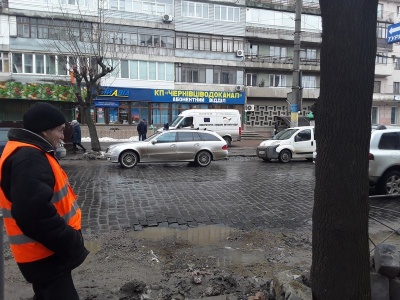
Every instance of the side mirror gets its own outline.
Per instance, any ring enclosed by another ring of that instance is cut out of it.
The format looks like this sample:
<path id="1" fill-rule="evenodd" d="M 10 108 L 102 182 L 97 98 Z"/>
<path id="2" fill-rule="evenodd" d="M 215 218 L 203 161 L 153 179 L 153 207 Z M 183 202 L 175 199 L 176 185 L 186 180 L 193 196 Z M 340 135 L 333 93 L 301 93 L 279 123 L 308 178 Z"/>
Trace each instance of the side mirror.
<path id="1" fill-rule="evenodd" d="M 151 142 L 153 145 L 157 143 L 157 139 L 153 139 Z"/>

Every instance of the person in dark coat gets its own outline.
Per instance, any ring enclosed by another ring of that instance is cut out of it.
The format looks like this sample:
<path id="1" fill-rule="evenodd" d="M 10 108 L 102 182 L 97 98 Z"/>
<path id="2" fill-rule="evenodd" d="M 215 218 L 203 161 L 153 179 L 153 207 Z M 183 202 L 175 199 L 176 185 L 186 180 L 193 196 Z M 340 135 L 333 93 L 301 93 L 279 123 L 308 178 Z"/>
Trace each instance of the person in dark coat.
<path id="1" fill-rule="evenodd" d="M 147 129 L 147 124 L 146 119 L 144 119 L 137 125 L 137 129 L 139 137 L 139 141 L 144 141 L 146 139 Z"/>
<path id="2" fill-rule="evenodd" d="M 70 123 L 72 127 L 72 138 L 73 148 L 73 152 L 76 153 L 78 149 L 77 146 L 78 146 L 84 151 L 82 152 L 86 152 L 86 150 L 82 144 L 81 143 L 81 130 L 79 122 L 76 120 L 74 120 Z"/>
<path id="3" fill-rule="evenodd" d="M 0 203 L 3 213 L 4 221 L 13 255 L 22 274 L 27 281 L 32 284 L 35 300 L 80 300 L 73 282 L 71 271 L 83 263 L 89 252 L 85 247 L 81 231 L 81 211 L 66 175 L 55 156 L 55 150 L 60 144 L 64 137 L 63 133 L 66 121 L 62 112 L 53 105 L 46 103 L 36 103 L 23 115 L 23 122 L 24 128 L 16 128 L 9 131 L 7 144 L 0 159 Z"/>

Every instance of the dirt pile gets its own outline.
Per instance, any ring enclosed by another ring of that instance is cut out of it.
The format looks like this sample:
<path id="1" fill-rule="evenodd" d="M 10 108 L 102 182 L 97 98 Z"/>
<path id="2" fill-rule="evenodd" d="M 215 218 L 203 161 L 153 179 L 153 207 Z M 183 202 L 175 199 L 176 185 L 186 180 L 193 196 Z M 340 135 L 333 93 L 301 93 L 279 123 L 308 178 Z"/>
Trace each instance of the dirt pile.
<path id="1" fill-rule="evenodd" d="M 166 228 L 148 228 L 142 232 L 124 231 L 115 231 L 99 235 L 85 235 L 86 243 L 91 252 L 84 264 L 72 273 L 81 299 L 133 300 L 138 299 L 170 300 L 196 299 L 227 294 L 234 295 L 239 299 L 247 299 L 261 290 L 268 296 L 271 280 L 274 274 L 290 269 L 306 270 L 310 268 L 311 260 L 311 235 L 310 231 L 285 232 L 262 230 L 240 231 L 222 226 L 205 226 L 186 230 L 181 230 Z M 5 299 L 29 299 L 32 295 L 30 285 L 25 283 L 5 244 L 6 255 L 5 266 Z"/>

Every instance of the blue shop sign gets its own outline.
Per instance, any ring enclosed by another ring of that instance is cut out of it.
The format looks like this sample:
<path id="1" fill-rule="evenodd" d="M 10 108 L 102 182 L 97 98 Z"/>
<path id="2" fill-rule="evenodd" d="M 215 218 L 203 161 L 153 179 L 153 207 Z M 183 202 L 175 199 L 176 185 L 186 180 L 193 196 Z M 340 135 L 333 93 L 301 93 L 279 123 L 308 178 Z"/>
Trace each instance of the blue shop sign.
<path id="1" fill-rule="evenodd" d="M 244 92 L 211 91 L 206 91 L 184 90 L 171 90 L 162 89 L 158 90 L 152 90 L 153 94 L 152 101 L 157 102 L 187 103 L 202 104 L 244 104 Z"/>
<path id="2" fill-rule="evenodd" d="M 102 92 L 95 100 L 121 100 L 122 97 L 126 101 L 150 101 L 156 103 L 178 103 L 209 104 L 236 104 L 243 105 L 245 102 L 245 92 L 211 91 L 180 90 L 168 89 L 151 89 L 129 88 L 119 88 L 116 87 L 112 88 L 105 88 Z"/>
<path id="3" fill-rule="evenodd" d="M 111 107 L 115 108 L 119 107 L 119 102 L 117 101 L 94 101 L 94 106 L 97 107 Z"/>

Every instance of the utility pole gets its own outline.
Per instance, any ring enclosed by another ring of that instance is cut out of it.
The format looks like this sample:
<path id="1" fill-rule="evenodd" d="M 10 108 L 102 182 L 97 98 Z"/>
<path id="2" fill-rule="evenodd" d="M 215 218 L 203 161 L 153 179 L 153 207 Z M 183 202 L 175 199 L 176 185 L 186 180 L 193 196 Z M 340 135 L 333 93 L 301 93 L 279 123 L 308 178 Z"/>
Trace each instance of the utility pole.
<path id="1" fill-rule="evenodd" d="M 294 44 L 293 71 L 292 87 L 291 100 L 290 98 L 291 108 L 291 127 L 295 127 L 298 126 L 298 113 L 302 107 L 302 98 L 301 83 L 300 60 L 300 48 L 301 26 L 301 18 L 302 0 L 296 0 L 295 13 L 295 21 Z"/>

